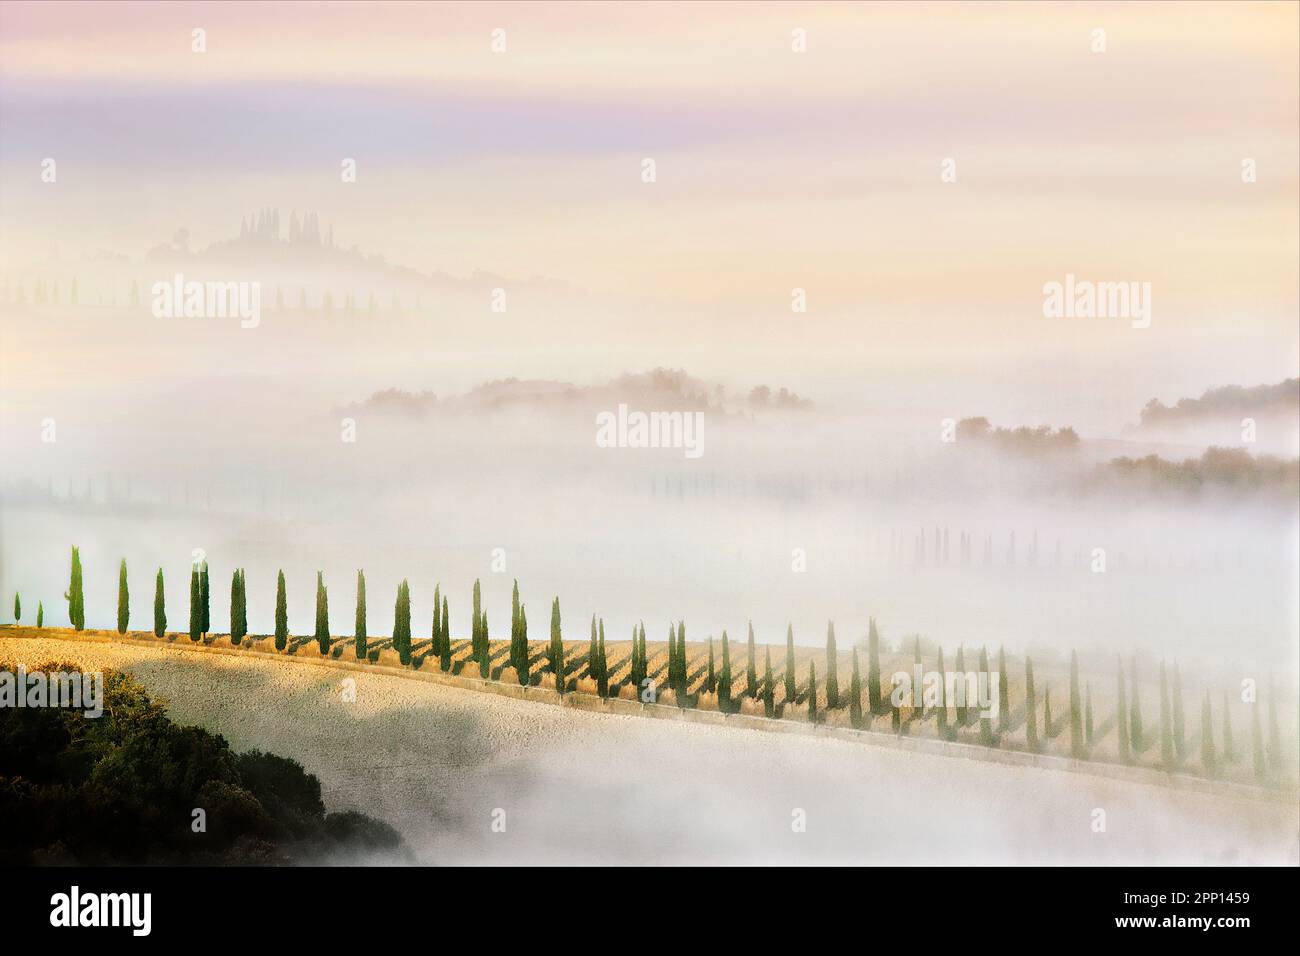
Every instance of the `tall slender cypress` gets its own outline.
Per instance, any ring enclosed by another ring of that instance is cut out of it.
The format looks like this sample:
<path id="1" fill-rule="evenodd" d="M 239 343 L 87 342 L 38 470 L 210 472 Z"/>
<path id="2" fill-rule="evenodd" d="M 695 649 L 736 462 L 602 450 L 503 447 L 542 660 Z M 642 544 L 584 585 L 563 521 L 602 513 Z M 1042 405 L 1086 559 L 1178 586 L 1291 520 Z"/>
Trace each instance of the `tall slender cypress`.
<path id="1" fill-rule="evenodd" d="M 954 703 L 955 726 L 963 727 L 968 724 L 969 707 L 965 691 L 966 684 L 965 677 L 964 647 L 959 645 L 955 661 L 956 678 L 957 682 L 955 686 L 961 689 L 959 698 Z"/>
<path id="2" fill-rule="evenodd" d="M 1053 739 L 1056 736 L 1051 706 L 1050 691 L 1050 685 L 1045 688 L 1044 697 L 1043 735 L 1049 739 Z"/>
<path id="3" fill-rule="evenodd" d="M 366 586 L 363 569 L 359 569 L 357 573 L 355 621 L 354 628 L 354 652 L 357 660 L 363 660 L 367 657 L 368 647 L 366 593 Z"/>
<path id="4" fill-rule="evenodd" d="M 191 642 L 197 642 L 201 639 L 202 633 L 201 588 L 198 564 L 192 565 L 191 574 L 189 626 L 189 631 Z"/>
<path id="5" fill-rule="evenodd" d="M 480 582 L 477 578 L 474 583 L 472 597 L 472 618 L 471 651 L 473 659 L 478 660 L 484 655 L 484 651 L 481 627 L 481 591 Z"/>
<path id="6" fill-rule="evenodd" d="M 862 690 L 859 669 L 859 664 L 857 648 L 853 646 L 851 656 L 851 675 L 849 695 L 850 725 L 855 728 L 862 728 L 862 709 L 861 694 Z"/>
<path id="7" fill-rule="evenodd" d="M 442 613 L 440 629 L 441 646 L 440 651 L 440 670 L 444 672 L 451 671 L 451 638 L 450 634 L 448 600 L 445 593 L 442 598 Z M 527 666 L 525 661 L 525 678 L 527 674 Z"/>
<path id="8" fill-rule="evenodd" d="M 1202 735 L 1201 746 L 1201 754 L 1202 772 L 1206 777 L 1213 778 L 1218 775 L 1218 762 L 1214 746 L 1211 706 L 1209 693 L 1207 689 L 1202 706 L 1201 731 Z"/>
<path id="9" fill-rule="evenodd" d="M 946 676 L 942 646 L 936 648 L 936 672 L 939 678 L 939 683 L 937 688 L 936 715 L 937 732 L 940 739 L 949 739 L 951 735 L 948 720 L 948 701 L 946 695 Z M 915 689 L 914 693 L 920 692 L 924 703 L 924 696 L 923 689 Z"/>
<path id="10" fill-rule="evenodd" d="M 1121 657 L 1117 654 L 1117 730 L 1119 759 L 1126 764 L 1131 762 L 1132 756 L 1130 746 L 1128 719 L 1128 709 L 1126 697 L 1124 676 Z"/>
<path id="11" fill-rule="evenodd" d="M 715 669 L 715 665 L 713 643 L 713 639 L 710 634 L 707 641 L 707 668 L 704 688 L 707 693 L 717 693 L 717 677 Z"/>
<path id="12" fill-rule="evenodd" d="M 1129 674 L 1130 700 L 1130 709 L 1129 726 L 1131 746 L 1134 755 L 1139 755 L 1145 751 L 1148 745 L 1145 739 L 1140 704 L 1140 693 L 1137 664 L 1137 657 L 1135 653 L 1131 658 L 1131 662 Z"/>
<path id="13" fill-rule="evenodd" d="M 979 720 L 980 728 L 980 742 L 987 747 L 995 746 L 996 742 L 991 718 L 981 715 Z M 989 662 L 986 647 L 981 647 L 978 664 L 980 673 L 987 682 L 989 673 Z M 981 706 L 984 701 L 980 701 Z"/>
<path id="14" fill-rule="evenodd" d="M 598 640 L 596 616 L 593 614 L 590 625 L 590 635 L 588 655 L 588 676 L 593 682 L 597 680 L 598 676 Z"/>
<path id="15" fill-rule="evenodd" d="M 286 585 L 284 573 L 281 569 L 277 575 L 276 607 L 275 612 L 275 637 L 274 641 L 276 650 L 281 651 L 286 649 L 288 638 Z"/>
<path id="16" fill-rule="evenodd" d="M 322 655 L 328 654 L 330 643 L 328 616 L 327 591 L 323 581 L 323 572 L 318 570 L 316 590 L 315 637 L 319 650 Z"/>
<path id="17" fill-rule="evenodd" d="M 1090 748 L 1094 745 L 1094 719 L 1090 688 L 1090 680 L 1085 683 L 1085 729 L 1084 737 L 1086 745 Z"/>
<path id="18" fill-rule="evenodd" d="M 763 687 L 762 692 L 765 716 L 769 718 L 773 718 L 775 713 L 774 698 L 774 682 L 771 665 L 770 645 L 765 645 L 765 663 Z"/>
<path id="19" fill-rule="evenodd" d="M 232 645 L 238 646 L 240 642 L 239 627 L 239 572 L 236 568 L 232 573 L 232 578 L 230 596 L 230 637 Z"/>
<path id="20" fill-rule="evenodd" d="M 815 659 L 809 661 L 809 671 L 808 694 L 807 702 L 808 704 L 808 715 L 810 723 L 816 724 L 818 720 L 817 705 L 818 690 L 815 666 Z"/>
<path id="21" fill-rule="evenodd" d="M 154 608 L 154 632 L 156 637 L 161 638 L 165 636 L 167 619 L 165 612 L 164 583 L 163 571 L 160 566 L 156 574 Z"/>
<path id="22" fill-rule="evenodd" d="M 1009 727 L 1010 713 L 1008 672 L 1006 665 L 1005 646 L 999 648 L 998 663 L 999 685 L 998 693 L 999 697 L 999 717 L 997 730 L 999 735 L 1005 733 Z"/>
<path id="23" fill-rule="evenodd" d="M 521 646 L 519 662 L 516 668 L 518 679 L 521 685 L 529 686 L 531 682 L 530 667 L 530 658 L 527 640 L 527 624 L 525 606 L 521 603 L 519 609 L 518 621 L 520 646 Z"/>
<path id="24" fill-rule="evenodd" d="M 204 635 L 210 632 L 210 586 L 208 565 L 205 559 L 201 564 L 199 573 L 200 597 L 201 630 Z"/>
<path id="25" fill-rule="evenodd" d="M 1077 651 L 1071 651 L 1069 694 L 1070 720 L 1070 737 L 1071 755 L 1076 759 L 1080 759 L 1084 756 L 1082 703 L 1080 693 Z"/>
<path id="26" fill-rule="evenodd" d="M 756 667 L 756 648 L 752 620 L 748 624 L 746 680 L 746 695 L 752 699 L 756 699 L 758 695 L 758 683 Z"/>
<path id="27" fill-rule="evenodd" d="M 881 692 L 881 676 L 879 654 L 879 637 L 874 617 L 869 619 L 868 649 L 868 700 L 870 712 L 874 715 L 882 713 L 883 703 Z"/>
<path id="28" fill-rule="evenodd" d="M 1186 754 L 1186 746 L 1184 722 L 1185 717 L 1182 696 L 1180 670 L 1176 661 L 1172 669 L 1171 696 L 1173 745 L 1175 759 L 1178 764 L 1183 764 Z"/>
<path id="29" fill-rule="evenodd" d="M 487 612 L 483 611 L 480 618 L 480 632 L 481 650 L 479 658 L 480 676 L 484 679 L 488 679 L 490 675 L 490 661 L 491 657 L 490 646 L 490 635 Z"/>
<path id="30" fill-rule="evenodd" d="M 1268 782 L 1268 773 L 1259 716 L 1259 705 L 1257 701 L 1251 706 L 1252 720 L 1253 763 L 1255 775 L 1258 782 L 1263 784 Z"/>
<path id="31" fill-rule="evenodd" d="M 1222 724 L 1223 746 L 1223 762 L 1230 764 L 1235 762 L 1237 758 L 1235 751 L 1231 724 L 1228 693 L 1225 691 L 1223 695 L 1223 715 Z"/>
<path id="32" fill-rule="evenodd" d="M 40 630 L 43 626 L 43 602 L 38 600 L 38 607 L 35 627 Z"/>
<path id="33" fill-rule="evenodd" d="M 16 592 L 14 600 L 14 616 L 15 622 L 21 622 L 21 605 L 20 594 Z"/>
<path id="34" fill-rule="evenodd" d="M 120 561 L 119 572 L 117 619 L 117 627 L 118 633 L 123 634 L 127 632 L 129 624 L 129 599 L 126 562 L 124 558 Z"/>
<path id="35" fill-rule="evenodd" d="M 398 588 L 394 611 L 394 621 L 392 639 L 402 665 L 410 664 L 411 657 L 411 627 L 409 585 L 407 580 L 403 579 Z"/>
<path id="36" fill-rule="evenodd" d="M 84 630 L 84 599 L 82 566 L 78 548 L 74 546 L 71 553 L 70 586 L 64 597 L 68 604 L 69 620 L 74 630 L 79 631 Z"/>
<path id="37" fill-rule="evenodd" d="M 787 638 L 785 672 L 784 676 L 785 704 L 789 705 L 795 701 L 797 694 L 797 680 L 795 672 L 795 657 L 792 624 L 788 624 Z"/>
<path id="38" fill-rule="evenodd" d="M 597 694 L 602 697 L 607 697 L 609 692 L 608 665 L 606 653 L 606 646 L 603 619 L 600 619 L 598 625 L 598 644 L 597 649 L 599 666 L 597 678 Z"/>
<path id="39" fill-rule="evenodd" d="M 515 579 L 512 586 L 510 664 L 518 673 L 521 669 L 520 662 L 521 655 L 527 651 L 521 651 L 519 636 L 520 599 L 517 579 Z"/>
<path id="40" fill-rule="evenodd" d="M 1163 768 L 1167 770 L 1172 770 L 1174 766 L 1172 720 L 1165 662 L 1161 661 L 1159 675 L 1160 697 L 1160 708 L 1159 712 L 1160 728 L 1161 763 Z"/>
<path id="41" fill-rule="evenodd" d="M 837 649 L 833 626 L 833 622 L 828 621 L 826 656 L 827 657 L 826 680 L 827 711 L 839 707 L 839 693 L 837 673 Z"/>
<path id="42" fill-rule="evenodd" d="M 1026 656 L 1026 671 L 1025 683 L 1026 705 L 1027 712 L 1026 721 L 1026 740 L 1027 748 L 1032 752 L 1037 752 L 1039 748 L 1039 739 L 1037 727 L 1036 699 L 1033 674 L 1032 657 Z"/>
<path id="43" fill-rule="evenodd" d="M 549 664 L 556 683 L 556 689 L 560 694 L 564 694 L 565 672 L 564 650 L 561 627 L 561 617 L 559 601 L 557 596 L 553 601 L 551 619 L 549 653 Z"/>
<path id="44" fill-rule="evenodd" d="M 732 698 L 731 697 L 732 675 L 729 650 L 729 641 L 727 632 L 723 630 L 721 640 L 721 668 L 718 680 L 718 699 L 719 709 L 725 713 L 730 711 Z"/>

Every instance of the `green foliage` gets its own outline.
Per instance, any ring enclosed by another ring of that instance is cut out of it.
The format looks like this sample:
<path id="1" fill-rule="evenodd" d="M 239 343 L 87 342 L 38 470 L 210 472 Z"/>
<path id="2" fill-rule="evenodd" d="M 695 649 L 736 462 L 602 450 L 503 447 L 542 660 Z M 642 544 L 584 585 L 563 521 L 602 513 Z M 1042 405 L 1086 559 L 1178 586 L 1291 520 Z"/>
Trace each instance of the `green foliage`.
<path id="1" fill-rule="evenodd" d="M 1211 706 L 1209 693 L 1207 690 L 1202 706 L 1201 729 L 1202 738 L 1201 761 L 1203 774 L 1211 779 L 1218 775 L 1218 761 L 1214 746 Z"/>
<path id="2" fill-rule="evenodd" d="M 162 569 L 160 566 L 156 574 L 154 604 L 154 632 L 156 637 L 161 638 L 165 636 L 167 620 L 165 610 L 164 578 Z"/>
<path id="3" fill-rule="evenodd" d="M 84 612 L 83 573 L 78 547 L 73 546 L 71 555 L 70 586 L 63 598 L 68 602 L 69 620 L 73 628 L 78 631 L 84 630 Z"/>
<path id="4" fill-rule="evenodd" d="M 709 693 L 716 693 L 718 684 L 716 675 L 713 642 L 711 634 L 707 640 L 707 668 L 704 686 L 704 690 Z"/>
<path id="5" fill-rule="evenodd" d="M 358 569 L 357 576 L 356 607 L 354 630 L 354 649 L 356 660 L 366 659 L 368 647 L 366 596 L 366 587 L 363 569 Z"/>
<path id="6" fill-rule="evenodd" d="M 1032 752 L 1037 752 L 1040 748 L 1037 726 L 1036 707 L 1036 699 L 1033 674 L 1032 658 L 1027 656 L 1026 661 L 1025 693 L 1026 697 L 1027 720 L 1026 727 L 1026 740 L 1027 748 Z"/>
<path id="7" fill-rule="evenodd" d="M 197 565 L 192 565 L 191 570 L 189 622 L 189 629 L 190 639 L 194 642 L 198 642 L 202 636 L 201 586 L 199 569 Z"/>
<path id="8" fill-rule="evenodd" d="M 443 594 L 442 603 L 442 614 L 440 630 L 441 634 L 440 670 L 447 673 L 451 668 L 451 641 L 449 623 L 448 598 Z M 525 665 L 525 674 L 527 669 Z"/>
<path id="9" fill-rule="evenodd" d="M 125 634 L 129 626 L 129 597 L 126 561 L 122 558 L 119 569 L 117 620 L 117 630 L 119 634 Z"/>
<path id="10" fill-rule="evenodd" d="M 774 692 L 774 681 L 771 664 L 770 646 L 765 646 L 765 664 L 762 694 L 765 716 L 771 719 L 775 715 Z"/>
<path id="11" fill-rule="evenodd" d="M 1009 727 L 1010 719 L 1009 686 L 1008 674 L 1006 666 L 1005 650 L 1004 646 L 999 648 L 998 662 L 999 684 L 999 704 L 998 735 L 1004 734 Z"/>
<path id="12" fill-rule="evenodd" d="M 43 627 L 43 603 L 38 600 L 38 608 L 36 622 L 36 628 L 39 629 Z"/>
<path id="13" fill-rule="evenodd" d="M 330 638 L 328 616 L 328 605 L 327 590 L 323 580 L 323 572 L 318 571 L 317 575 L 316 594 L 315 627 L 314 638 L 317 642 L 319 651 L 323 655 L 328 654 L 330 646 Z"/>
<path id="14" fill-rule="evenodd" d="M 721 669 L 718 681 L 718 701 L 719 709 L 725 713 L 730 712 L 732 704 L 731 690 L 733 678 L 730 659 L 728 635 L 725 630 L 722 632 Z"/>
<path id="15" fill-rule="evenodd" d="M 809 674 L 807 703 L 808 707 L 808 715 L 810 723 L 816 724 L 818 720 L 817 704 L 818 692 L 818 687 L 815 666 L 815 660 L 809 661 Z"/>
<path id="16" fill-rule="evenodd" d="M 997 742 L 995 738 L 991 718 L 980 716 L 980 741 L 984 746 L 991 747 L 995 746 Z M 989 675 L 989 661 L 986 648 L 982 646 L 979 657 L 979 674 Z"/>
<path id="17" fill-rule="evenodd" d="M 1119 757 L 1122 763 L 1130 763 L 1132 758 L 1128 721 L 1128 709 L 1126 697 L 1124 676 L 1121 658 L 1117 654 L 1117 728 Z"/>
<path id="18" fill-rule="evenodd" d="M 748 625 L 746 677 L 746 695 L 752 699 L 756 699 L 758 695 L 758 684 L 756 668 L 756 654 L 755 637 L 751 620 Z"/>
<path id="19" fill-rule="evenodd" d="M 411 659 L 411 632 L 409 584 L 405 579 L 399 584 L 394 611 L 394 622 L 392 636 L 392 643 L 399 656 L 402 666 L 409 664 Z"/>
<path id="20" fill-rule="evenodd" d="M 208 566 L 206 560 L 201 563 L 199 575 L 200 595 L 201 633 L 206 634 L 210 632 L 210 587 Z"/>
<path id="21" fill-rule="evenodd" d="M 1071 655 L 1069 687 L 1069 703 L 1070 737 L 1071 755 L 1076 759 L 1082 759 L 1084 755 L 1083 730 L 1083 716 L 1080 695 L 1077 651 L 1072 651 Z"/>
<path id="22" fill-rule="evenodd" d="M 394 863 L 410 859 L 395 830 L 365 817 L 358 821 L 325 814 L 318 780 L 294 761 L 261 752 L 233 753 L 223 738 L 195 727 L 179 727 L 130 677 L 116 670 L 104 673 L 104 712 L 99 718 L 87 718 L 82 710 L 54 708 L 0 708 L 0 819 L 5 820 L 6 838 L 0 842 L 0 865 L 206 865 L 339 862 L 337 856 L 390 852 Z M 206 809 L 207 831 L 195 834 L 187 824 L 195 807 Z M 71 662 L 44 662 L 39 670 L 78 670 Z"/>
<path id="23" fill-rule="evenodd" d="M 1223 695 L 1223 717 L 1222 724 L 1223 746 L 1223 762 L 1230 764 L 1236 761 L 1237 757 L 1233 740 L 1228 693 L 1225 691 Z"/>
<path id="24" fill-rule="evenodd" d="M 277 576 L 276 604 L 275 615 L 275 633 L 274 644 L 277 651 L 284 651 L 287 645 L 288 638 L 286 585 L 284 573 L 280 569 Z"/>
<path id="25" fill-rule="evenodd" d="M 609 681 L 608 662 L 606 654 L 606 645 L 603 618 L 599 621 L 598 636 L 598 660 L 599 664 L 597 678 L 597 692 L 602 697 L 607 697 L 609 693 Z"/>
<path id="26" fill-rule="evenodd" d="M 785 704 L 789 705 L 795 701 L 797 694 L 797 680 L 795 672 L 795 657 L 792 624 L 788 624 L 786 648 L 786 659 L 784 677 Z"/>
<path id="27" fill-rule="evenodd" d="M 879 651 L 879 637 L 874 617 L 869 619 L 868 647 L 868 701 L 870 712 L 874 715 L 880 714 L 884 705 L 884 701 L 881 694 L 881 681 Z"/>
<path id="28" fill-rule="evenodd" d="M 1140 694 L 1136 653 L 1131 657 L 1131 663 L 1129 675 L 1130 697 L 1129 731 L 1132 751 L 1134 755 L 1139 755 L 1145 751 L 1148 745 L 1145 739 L 1140 704 Z"/>
<path id="29" fill-rule="evenodd" d="M 1174 755 L 1171 711 L 1165 663 L 1161 661 L 1159 675 L 1160 697 L 1160 709 L 1159 714 L 1160 724 L 1161 766 L 1168 771 L 1174 769 Z"/>
<path id="30" fill-rule="evenodd" d="M 942 648 L 938 646 L 937 651 L 936 669 L 940 677 L 938 692 L 938 698 L 935 710 L 936 715 L 937 733 L 941 739 L 951 739 L 948 720 L 948 709 L 947 705 L 944 660 Z"/>
<path id="31" fill-rule="evenodd" d="M 14 616 L 15 622 L 21 621 L 21 603 L 20 594 L 16 592 L 14 602 Z"/>
<path id="32" fill-rule="evenodd" d="M 526 607 L 521 603 L 519 607 L 519 628 L 520 652 L 519 661 L 516 667 L 520 684 L 527 686 L 531 685 L 530 662 L 530 655 L 527 640 L 527 630 Z"/>
<path id="33" fill-rule="evenodd" d="M 827 709 L 834 709 L 840 706 L 839 697 L 837 647 L 834 633 L 833 622 L 828 621 L 827 643 L 826 654 L 827 658 L 826 681 Z"/>
<path id="34" fill-rule="evenodd" d="M 561 627 L 561 618 L 559 601 L 557 596 L 553 601 L 552 607 L 550 629 L 550 639 L 548 651 L 548 657 L 550 669 L 555 678 L 557 692 L 564 694 L 565 670 L 564 651 Z"/>
<path id="35" fill-rule="evenodd" d="M 862 704 L 861 697 L 862 689 L 857 648 L 855 646 L 852 650 L 851 676 L 849 694 L 849 702 L 850 722 L 851 726 L 858 729 L 862 728 Z"/>
<path id="36" fill-rule="evenodd" d="M 1171 684 L 1171 701 L 1173 748 L 1176 763 L 1181 765 L 1185 761 L 1186 751 L 1186 746 L 1184 722 L 1185 718 L 1179 667 L 1176 662 L 1173 666 Z"/>

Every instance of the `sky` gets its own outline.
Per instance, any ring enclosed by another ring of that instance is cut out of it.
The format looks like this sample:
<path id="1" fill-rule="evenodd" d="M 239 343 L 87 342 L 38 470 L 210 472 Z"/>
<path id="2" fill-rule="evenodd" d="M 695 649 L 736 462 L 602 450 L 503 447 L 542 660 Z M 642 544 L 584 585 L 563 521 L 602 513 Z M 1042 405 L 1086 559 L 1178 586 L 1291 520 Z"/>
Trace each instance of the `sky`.
<path id="1" fill-rule="evenodd" d="M 1005 354 L 1199 351 L 1211 343 L 1248 341 L 1262 379 L 1293 372 L 1297 305 L 1299 23 L 1296 4 L 747 4 L 741 17 L 733 4 L 4 4 L 0 12 L 0 161 L 4 259 L 12 264 L 104 248 L 136 258 L 183 226 L 199 246 L 235 233 L 238 213 L 266 206 L 318 210 L 341 242 L 425 271 L 553 278 L 618 307 L 625 322 L 639 308 L 684 324 L 705 315 L 759 346 L 789 321 L 791 289 L 808 290 L 801 334 L 812 347 L 868 360 L 882 348 L 902 362 L 941 360 L 979 349 Z M 1042 285 L 1070 274 L 1102 281 L 1151 281 L 1155 321 L 1147 338 L 1042 319 Z M 56 189 L 38 179 L 43 157 L 59 161 Z M 340 183 L 342 159 L 357 160 L 357 183 Z M 191 52 L 193 28 L 205 30 L 206 53 Z M 656 182 L 641 181 L 643 159 L 655 159 Z M 1256 182 L 1242 183 L 1242 160 L 1255 161 Z M 955 161 L 956 182 L 941 181 L 944 160 Z M 793 52 L 795 30 L 805 31 L 807 52 Z M 504 30 L 505 52 L 492 52 L 495 29 Z"/>

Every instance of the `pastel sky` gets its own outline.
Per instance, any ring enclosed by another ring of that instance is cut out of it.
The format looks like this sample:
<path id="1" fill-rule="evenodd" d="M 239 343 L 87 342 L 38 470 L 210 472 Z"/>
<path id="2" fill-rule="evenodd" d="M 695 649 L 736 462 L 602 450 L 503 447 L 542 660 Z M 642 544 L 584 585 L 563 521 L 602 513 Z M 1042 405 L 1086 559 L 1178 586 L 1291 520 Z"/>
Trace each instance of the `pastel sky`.
<path id="1" fill-rule="evenodd" d="M 1228 333 L 1270 357 L 1259 375 L 1294 368 L 1300 221 L 1300 8 L 1295 4 L 699 4 L 124 4 L 98 2 L 0 5 L 0 251 L 9 263 L 103 248 L 137 257 L 184 225 L 200 245 L 235 233 L 241 214 L 263 206 L 318 210 L 342 242 L 425 271 L 554 277 L 593 295 L 670 313 L 733 317 L 787 313 L 791 287 L 807 288 L 811 314 L 877 343 L 988 344 L 1013 324 L 1039 318 L 1042 284 L 1066 275 L 1152 282 L 1162 352 Z M 57 192 L 39 183 L 39 161 L 59 159 Z M 358 160 L 358 184 L 339 184 L 341 158 Z M 644 157 L 657 161 L 657 183 L 639 181 Z M 206 30 L 207 53 L 191 53 L 193 28 Z M 940 182 L 944 159 L 956 160 L 957 183 Z M 1241 162 L 1255 160 L 1258 182 L 1242 184 Z M 491 52 L 492 30 L 505 30 L 506 53 Z M 792 52 L 794 30 L 806 30 L 807 53 Z M 1106 52 L 1092 52 L 1093 30 L 1105 30 Z"/>

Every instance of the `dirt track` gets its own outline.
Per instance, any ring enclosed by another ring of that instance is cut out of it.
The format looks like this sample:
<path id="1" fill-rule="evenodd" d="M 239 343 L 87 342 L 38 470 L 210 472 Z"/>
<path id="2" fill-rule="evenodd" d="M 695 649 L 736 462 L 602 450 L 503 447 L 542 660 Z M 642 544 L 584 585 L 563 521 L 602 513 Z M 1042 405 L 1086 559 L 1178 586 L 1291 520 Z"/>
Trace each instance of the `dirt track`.
<path id="1" fill-rule="evenodd" d="M 1261 803 L 1044 770 L 1002 766 L 861 746 L 839 741 L 582 712 L 373 673 L 331 670 L 303 660 L 212 654 L 173 645 L 154 647 L 0 636 L 0 658 L 33 664 L 50 659 L 73 660 L 83 667 L 123 667 L 169 704 L 174 718 L 224 734 L 238 750 L 258 747 L 294 757 L 320 777 L 330 809 L 356 808 L 397 825 L 423 863 L 803 862 L 920 863 L 1296 863 L 1299 858 L 1294 805 Z M 1095 809 L 1106 812 L 1106 833 L 1092 832 Z M 356 702 L 343 702 L 343 681 L 355 679 Z M 806 832 L 791 831 L 796 808 L 806 813 Z M 504 811 L 505 833 L 491 829 L 496 810 Z"/>

